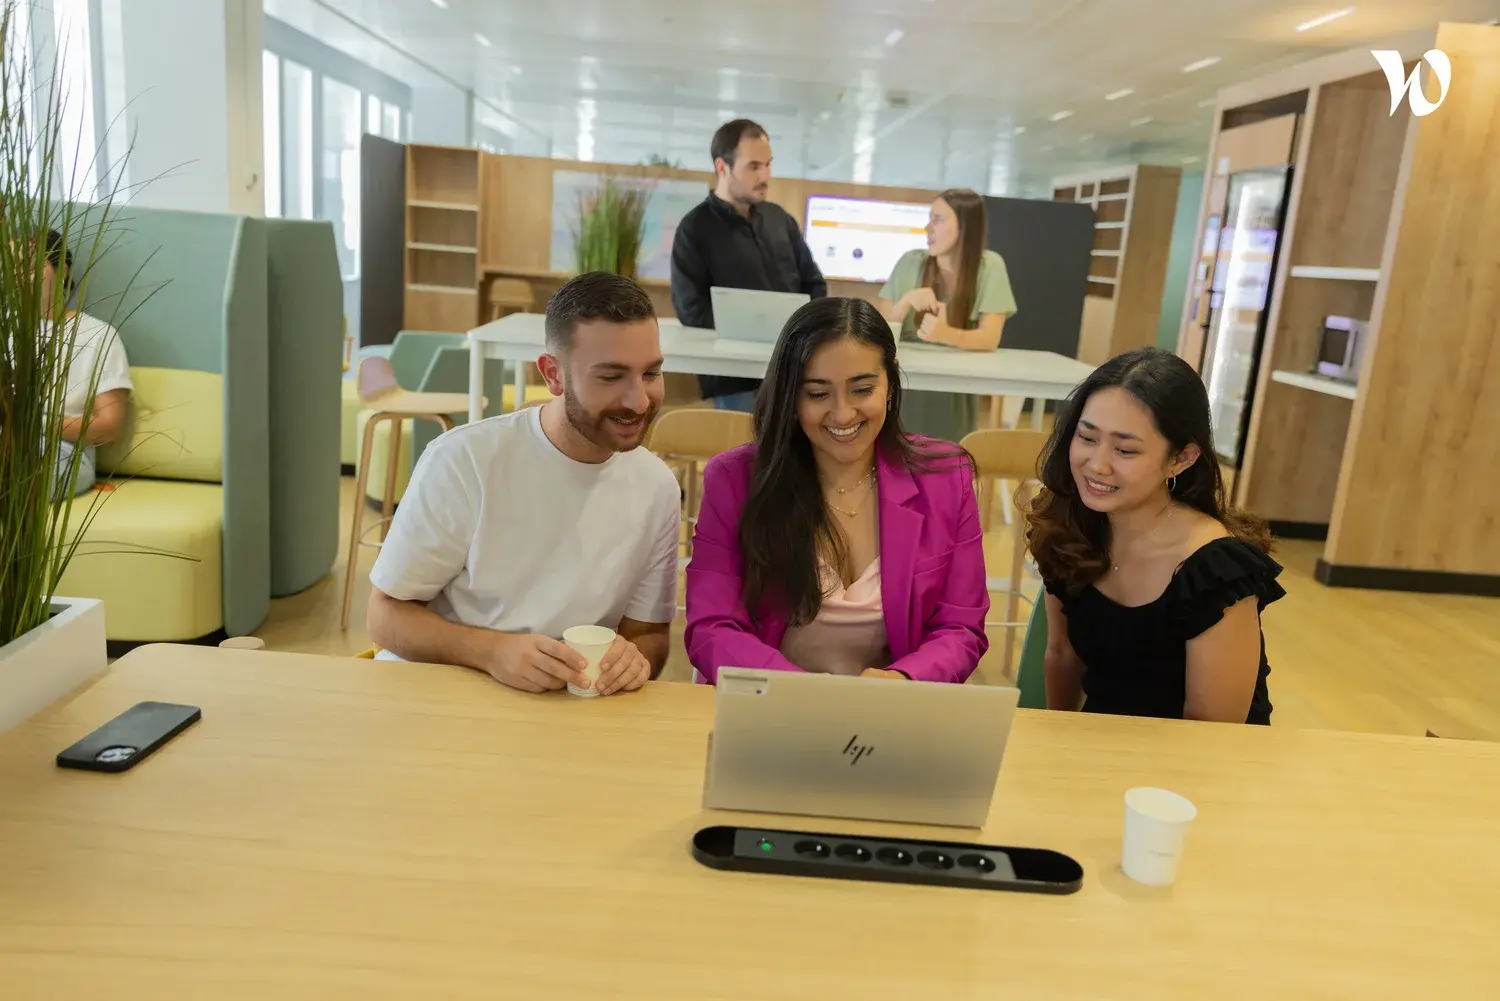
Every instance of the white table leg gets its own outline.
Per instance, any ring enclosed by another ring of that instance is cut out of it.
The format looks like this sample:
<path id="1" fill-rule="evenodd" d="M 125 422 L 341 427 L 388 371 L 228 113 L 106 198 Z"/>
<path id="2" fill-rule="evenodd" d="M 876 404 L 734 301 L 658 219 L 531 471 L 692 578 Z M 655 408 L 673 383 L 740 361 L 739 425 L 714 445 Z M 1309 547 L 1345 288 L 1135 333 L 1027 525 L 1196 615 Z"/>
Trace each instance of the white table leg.
<path id="1" fill-rule="evenodd" d="M 483 376 L 485 356 L 484 343 L 470 336 L 469 341 L 470 354 L 469 365 L 469 422 L 477 422 L 483 418 L 484 400 Z"/>
<path id="2" fill-rule="evenodd" d="M 1045 405 L 1045 400 L 1041 398 L 1035 398 L 1031 400 L 1031 428 L 1037 430 L 1042 430 Z"/>
<path id="3" fill-rule="evenodd" d="M 521 410 L 526 400 L 526 363 L 517 360 L 512 362 L 514 373 L 514 389 L 513 410 Z"/>

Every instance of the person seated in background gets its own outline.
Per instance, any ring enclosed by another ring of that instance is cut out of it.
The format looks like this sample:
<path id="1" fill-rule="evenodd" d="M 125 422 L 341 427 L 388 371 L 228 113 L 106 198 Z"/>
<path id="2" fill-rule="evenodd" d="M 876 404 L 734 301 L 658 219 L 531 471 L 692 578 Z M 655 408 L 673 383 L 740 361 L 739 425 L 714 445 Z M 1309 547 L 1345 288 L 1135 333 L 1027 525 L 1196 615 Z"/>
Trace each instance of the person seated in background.
<path id="1" fill-rule="evenodd" d="M 675 231 L 671 260 L 671 296 L 676 316 L 684 326 L 714 329 L 711 288 L 718 287 L 801 293 L 817 298 L 827 295 L 827 284 L 806 243 L 797 222 L 786 210 L 767 200 L 773 151 L 766 131 L 752 120 L 738 119 L 722 125 L 713 136 L 710 149 L 716 183 L 703 202 L 686 213 Z M 700 392 L 720 409 L 752 411 L 759 381 L 752 379 L 699 375 Z"/>
<path id="2" fill-rule="evenodd" d="M 554 399 L 543 405 L 453 428 L 424 449 L 371 573 L 367 628 L 382 657 L 454 664 L 482 670 L 506 685 L 532 693 L 588 684 L 585 659 L 560 641 L 563 631 L 578 624 L 615 628 L 618 637 L 601 662 L 599 694 L 635 689 L 659 673 L 668 656 L 670 624 L 675 615 L 680 508 L 677 479 L 660 458 L 640 447 L 663 399 L 662 357 L 654 309 L 646 293 L 626 278 L 596 271 L 571 279 L 554 294 L 546 306 L 546 350 L 537 364 Z"/>
<path id="3" fill-rule="evenodd" d="M 825 298 L 800 307 L 780 334 L 754 414 L 755 442 L 721 454 L 706 465 L 702 501 L 687 578 L 686 646 L 693 666 L 711 684 L 723 666 L 948 682 L 966 681 L 989 646 L 983 624 L 989 605 L 972 460 L 960 447 L 905 434 L 899 417 L 902 392 L 893 331 L 873 305 L 859 299 Z"/>
<path id="4" fill-rule="evenodd" d="M 978 352 L 994 351 L 1000 344 L 1006 320 L 1018 311 L 1003 258 L 995 251 L 986 249 L 987 225 L 983 198 L 969 189 L 951 189 L 942 193 L 932 204 L 927 231 L 928 250 L 911 250 L 900 258 L 879 294 L 877 304 L 887 319 L 901 324 L 901 337 Z M 930 391 L 908 393 L 904 402 L 903 425 L 912 432 L 956 442 L 977 428 L 977 399 L 972 395 Z"/>
<path id="5" fill-rule="evenodd" d="M 1027 515 L 1027 539 L 1045 584 L 1048 640 L 1044 659 L 1048 708 L 1116 714 L 1268 724 L 1272 710 L 1267 687 L 1268 664 L 1260 622 L 1261 610 L 1284 595 L 1265 522 L 1229 507 L 1212 442 L 1209 404 L 1203 381 L 1185 361 L 1170 352 L 1149 348 L 1122 354 L 1097 369 L 1065 402 L 1039 464 L 1043 487 Z"/>
<path id="6" fill-rule="evenodd" d="M 132 388 L 127 357 L 117 331 L 108 323 L 81 311 L 64 309 L 63 336 L 73 338 L 72 356 L 68 361 L 67 381 L 60 430 L 60 444 L 51 487 L 53 502 L 82 494 L 92 489 L 96 480 L 96 447 L 114 441 L 125 425 Z M 57 307 L 72 297 L 72 256 L 62 235 L 54 230 L 48 232 L 42 280 L 43 311 L 55 316 Z M 69 487 L 69 474 L 76 461 L 76 472 Z"/>

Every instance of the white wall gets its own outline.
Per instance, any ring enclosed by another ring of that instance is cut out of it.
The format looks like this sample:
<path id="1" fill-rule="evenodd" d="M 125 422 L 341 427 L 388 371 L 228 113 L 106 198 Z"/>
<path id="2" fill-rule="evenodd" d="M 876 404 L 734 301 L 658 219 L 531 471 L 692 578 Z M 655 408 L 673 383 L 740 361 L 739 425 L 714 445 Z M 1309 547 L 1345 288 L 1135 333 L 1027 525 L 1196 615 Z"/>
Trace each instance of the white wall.
<path id="1" fill-rule="evenodd" d="M 412 91 L 411 141 L 426 144 L 453 145 L 472 145 L 471 125 L 473 114 L 470 94 L 451 86 L 450 85 L 414 87 Z"/>
<path id="2" fill-rule="evenodd" d="M 125 128 L 133 147 L 129 155 L 128 174 L 132 203 L 158 207 L 258 215 L 263 213 L 261 114 L 261 10 L 259 0 L 129 0 L 119 5 L 118 39 L 123 60 Z"/>

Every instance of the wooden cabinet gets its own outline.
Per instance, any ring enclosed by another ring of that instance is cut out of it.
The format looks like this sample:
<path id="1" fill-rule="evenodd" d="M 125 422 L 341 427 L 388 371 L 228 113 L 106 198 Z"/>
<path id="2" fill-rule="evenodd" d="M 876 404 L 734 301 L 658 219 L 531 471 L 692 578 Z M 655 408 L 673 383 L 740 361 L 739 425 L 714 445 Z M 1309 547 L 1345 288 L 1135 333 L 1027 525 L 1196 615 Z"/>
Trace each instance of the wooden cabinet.
<path id="1" fill-rule="evenodd" d="M 1053 179 L 1053 199 L 1088 204 L 1095 210 L 1095 233 L 1077 354 L 1080 360 L 1097 365 L 1120 353 L 1155 343 L 1181 173 L 1179 168 L 1144 165 L 1133 165 L 1110 170 Z"/>

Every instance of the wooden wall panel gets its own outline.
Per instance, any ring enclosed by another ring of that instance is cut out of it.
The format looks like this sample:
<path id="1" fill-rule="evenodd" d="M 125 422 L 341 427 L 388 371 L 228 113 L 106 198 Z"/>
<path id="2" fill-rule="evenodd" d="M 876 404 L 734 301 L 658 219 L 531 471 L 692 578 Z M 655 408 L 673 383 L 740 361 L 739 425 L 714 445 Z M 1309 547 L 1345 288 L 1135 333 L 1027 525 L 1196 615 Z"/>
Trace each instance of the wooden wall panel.
<path id="1" fill-rule="evenodd" d="M 1237 480 L 1237 504 L 1271 520 L 1328 524 L 1333 511 L 1340 457 L 1345 445 L 1353 401 L 1267 380 L 1258 396 L 1261 409 L 1253 467 L 1247 463 Z"/>
<path id="2" fill-rule="evenodd" d="M 1155 344 L 1181 176 L 1181 169 L 1143 165 L 1137 168 L 1130 208 L 1129 228 L 1125 240 L 1125 251 L 1116 289 L 1115 311 L 1116 317 L 1110 350 L 1115 354 Z M 1099 231 L 1114 234 L 1122 231 Z"/>
<path id="3" fill-rule="evenodd" d="M 1308 153 L 1302 181 L 1303 190 L 1291 260 L 1294 265 L 1371 268 L 1379 267 L 1403 152 L 1409 114 L 1390 115 L 1387 81 L 1379 71 L 1318 89 L 1317 125 L 1308 137 Z"/>
<path id="4" fill-rule="evenodd" d="M 1500 575 L 1500 253 L 1500 186 L 1496 185 L 1495 151 L 1500 148 L 1500 27 L 1443 24 L 1435 43 L 1452 61 L 1452 87 L 1440 109 L 1411 123 L 1372 327 L 1373 350 L 1367 352 L 1339 482 L 1325 560 L 1333 565 Z"/>

